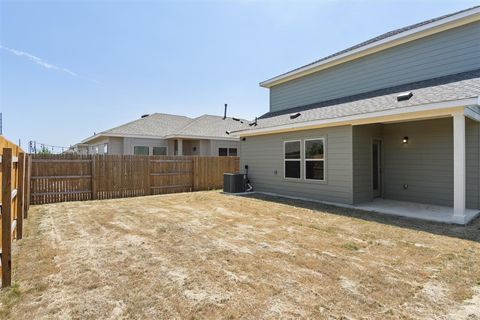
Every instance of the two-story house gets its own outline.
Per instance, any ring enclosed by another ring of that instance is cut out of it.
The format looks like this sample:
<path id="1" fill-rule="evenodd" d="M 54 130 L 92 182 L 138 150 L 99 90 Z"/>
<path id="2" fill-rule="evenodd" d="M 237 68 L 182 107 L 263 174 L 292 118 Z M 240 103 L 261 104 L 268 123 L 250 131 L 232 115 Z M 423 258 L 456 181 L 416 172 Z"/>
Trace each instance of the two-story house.
<path id="1" fill-rule="evenodd" d="M 389 32 L 324 58 L 260 83 L 270 91 L 270 111 L 262 116 L 247 130 L 236 132 L 241 138 L 241 168 L 248 166 L 248 176 L 255 190 L 288 196 L 309 199 L 424 219 L 463 224 L 468 222 L 479 212 L 480 204 L 480 6 L 458 12 Z"/>

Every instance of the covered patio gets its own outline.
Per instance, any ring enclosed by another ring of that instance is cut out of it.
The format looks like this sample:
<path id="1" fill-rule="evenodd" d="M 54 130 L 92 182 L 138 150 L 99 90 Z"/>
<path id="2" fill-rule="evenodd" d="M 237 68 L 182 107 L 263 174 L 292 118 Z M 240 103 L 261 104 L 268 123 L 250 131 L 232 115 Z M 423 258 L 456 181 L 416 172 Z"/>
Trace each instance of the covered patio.
<path id="1" fill-rule="evenodd" d="M 353 197 L 354 207 L 364 210 L 446 223 L 467 224 L 480 213 L 480 150 L 479 125 L 480 115 L 475 107 L 464 106 L 459 108 L 440 110 L 428 116 L 410 114 L 403 117 L 394 117 L 373 123 L 367 123 L 353 126 Z"/>

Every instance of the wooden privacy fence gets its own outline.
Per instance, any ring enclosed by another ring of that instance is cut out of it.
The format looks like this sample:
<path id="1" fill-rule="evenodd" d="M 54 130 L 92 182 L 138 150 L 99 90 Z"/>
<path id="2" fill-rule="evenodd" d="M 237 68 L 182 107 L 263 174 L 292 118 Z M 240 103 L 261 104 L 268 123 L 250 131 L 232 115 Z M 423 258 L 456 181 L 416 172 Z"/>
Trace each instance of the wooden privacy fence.
<path id="1" fill-rule="evenodd" d="M 217 189 L 223 187 L 223 172 L 239 172 L 239 157 L 165 156 L 133 156 L 111 155 L 32 155 L 30 199 L 32 204 L 41 204 L 68 201 L 75 201 L 118 198 L 203 190 Z"/>
<path id="2" fill-rule="evenodd" d="M 23 221 L 28 215 L 28 210 L 29 204 L 28 197 L 29 173 L 30 163 L 28 158 L 19 147 L 4 138 L 0 136 L 1 170 L 1 183 L 2 187 L 1 198 L 1 259 L 2 287 L 7 287 L 11 285 L 12 263 L 12 257 L 11 252 L 13 239 L 21 239 L 23 234 Z"/>

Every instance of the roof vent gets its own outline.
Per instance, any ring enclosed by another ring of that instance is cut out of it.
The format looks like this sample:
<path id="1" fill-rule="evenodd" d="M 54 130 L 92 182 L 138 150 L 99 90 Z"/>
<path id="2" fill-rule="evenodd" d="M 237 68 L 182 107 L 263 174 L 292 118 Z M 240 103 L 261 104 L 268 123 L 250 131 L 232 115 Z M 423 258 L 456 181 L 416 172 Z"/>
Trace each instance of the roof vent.
<path id="1" fill-rule="evenodd" d="M 258 118 L 256 117 L 255 116 L 255 121 L 250 123 L 249 122 L 249 126 L 257 126 L 257 122 Z"/>
<path id="2" fill-rule="evenodd" d="M 240 119 L 235 117 L 232 117 L 232 120 L 236 121 L 240 121 Z"/>
<path id="3" fill-rule="evenodd" d="M 411 92 L 406 92 L 399 94 L 397 97 L 397 101 L 405 101 L 410 99 L 413 95 L 413 93 Z"/>
<path id="4" fill-rule="evenodd" d="M 226 131 L 225 133 L 228 135 L 230 135 L 231 131 Z"/>
<path id="5" fill-rule="evenodd" d="M 296 113 L 290 114 L 290 119 L 294 119 L 298 118 L 301 114 L 302 113 L 298 112 Z"/>
<path id="6" fill-rule="evenodd" d="M 141 116 L 141 118 L 145 118 L 149 116 L 149 114 L 145 114 Z"/>

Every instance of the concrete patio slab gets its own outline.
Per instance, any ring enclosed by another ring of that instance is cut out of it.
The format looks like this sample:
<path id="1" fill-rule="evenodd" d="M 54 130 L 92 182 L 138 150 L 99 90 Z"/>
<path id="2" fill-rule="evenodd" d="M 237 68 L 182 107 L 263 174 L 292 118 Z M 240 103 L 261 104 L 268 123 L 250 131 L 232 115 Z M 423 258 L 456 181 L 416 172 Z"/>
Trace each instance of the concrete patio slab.
<path id="1" fill-rule="evenodd" d="M 353 206 L 356 208 L 363 210 L 387 214 L 432 221 L 455 224 L 467 224 L 475 218 L 480 212 L 479 210 L 467 209 L 466 212 L 465 221 L 460 221 L 453 216 L 453 207 L 440 206 L 436 205 L 418 203 L 378 198 L 371 202 L 363 203 Z"/>

